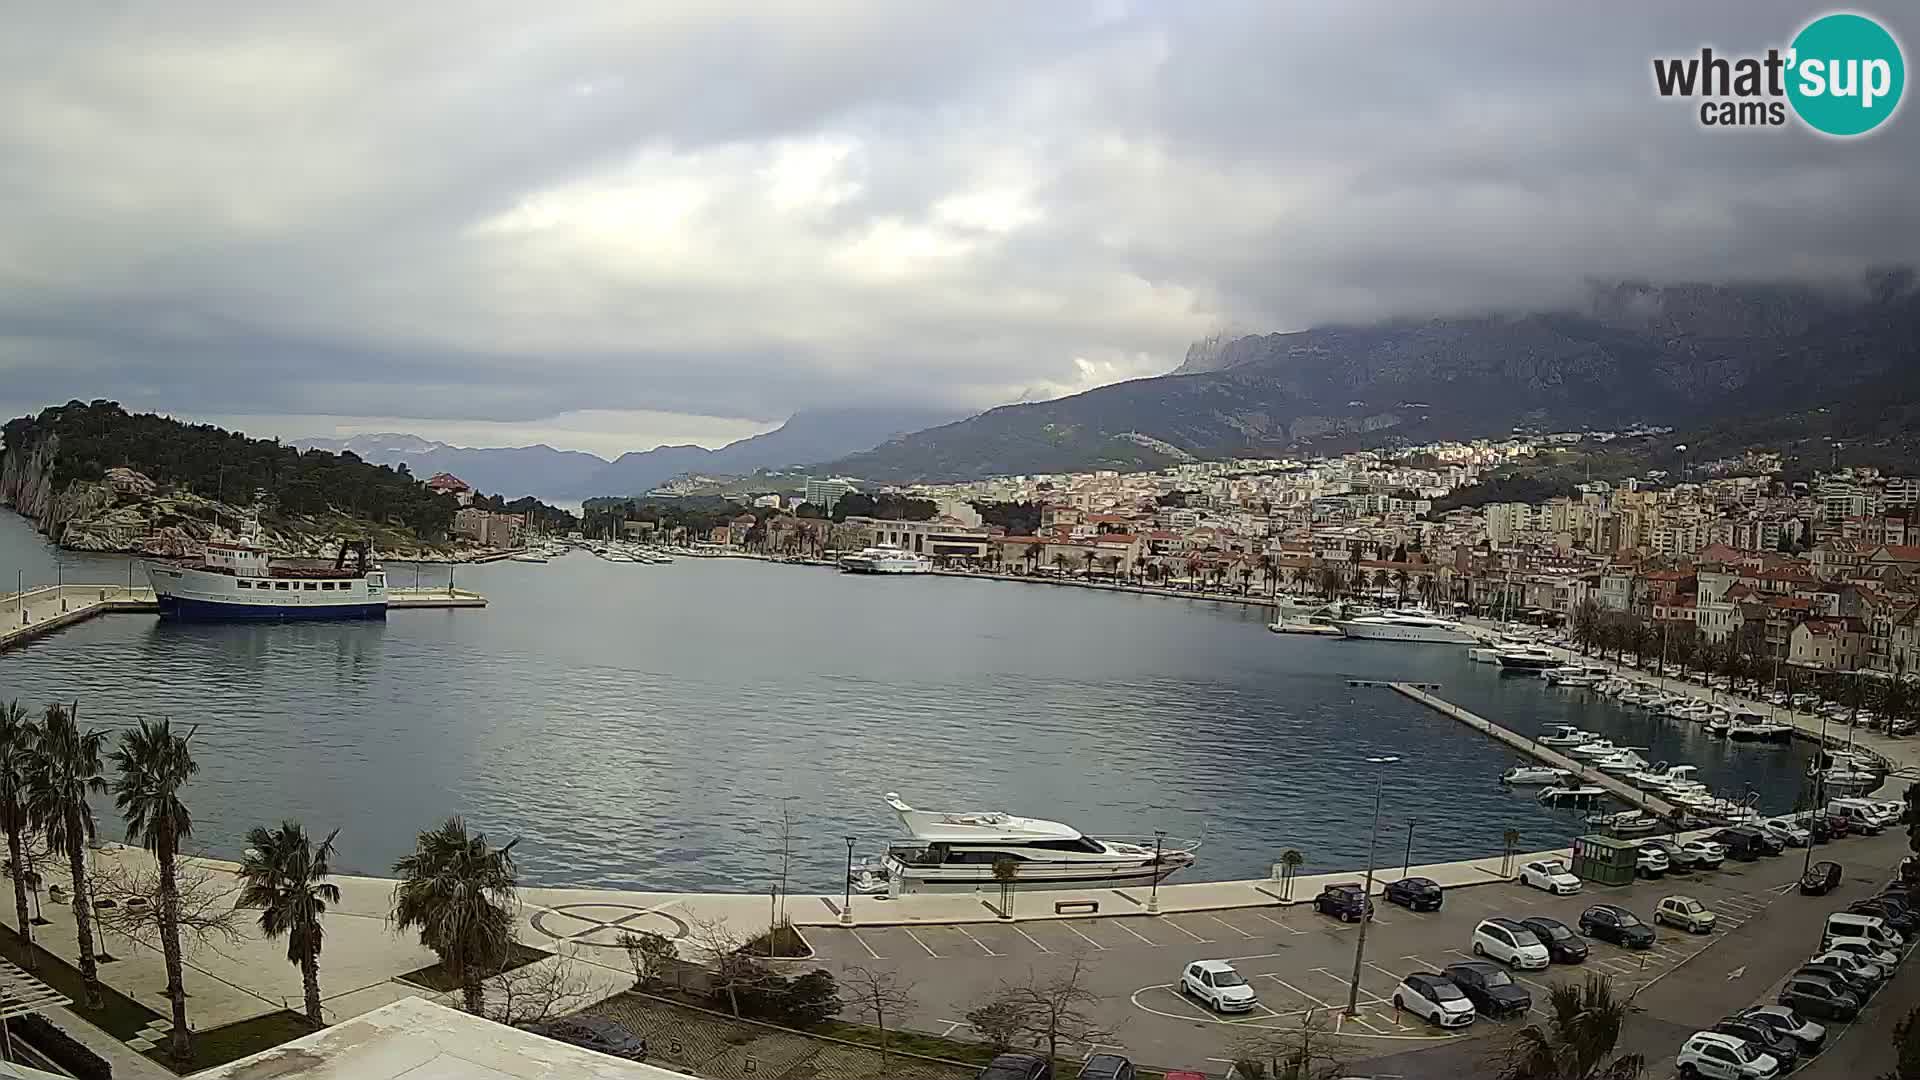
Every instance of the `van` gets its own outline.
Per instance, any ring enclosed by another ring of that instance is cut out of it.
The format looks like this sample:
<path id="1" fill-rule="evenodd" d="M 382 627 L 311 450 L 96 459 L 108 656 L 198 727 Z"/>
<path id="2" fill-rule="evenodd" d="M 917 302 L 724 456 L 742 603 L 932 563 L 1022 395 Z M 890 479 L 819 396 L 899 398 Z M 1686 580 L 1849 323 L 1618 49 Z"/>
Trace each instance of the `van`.
<path id="1" fill-rule="evenodd" d="M 1834 800 L 1828 804 L 1827 811 L 1830 817 L 1844 821 L 1850 833 L 1876 835 L 1882 831 L 1883 825 L 1881 817 L 1877 812 L 1862 805 L 1857 800 Z"/>
<path id="2" fill-rule="evenodd" d="M 1902 937 L 1886 925 L 1885 920 L 1877 916 L 1848 912 L 1838 912 L 1829 914 L 1823 936 L 1823 942 L 1829 943 L 1837 939 L 1864 939 L 1878 948 L 1898 954 L 1904 944 Z"/>

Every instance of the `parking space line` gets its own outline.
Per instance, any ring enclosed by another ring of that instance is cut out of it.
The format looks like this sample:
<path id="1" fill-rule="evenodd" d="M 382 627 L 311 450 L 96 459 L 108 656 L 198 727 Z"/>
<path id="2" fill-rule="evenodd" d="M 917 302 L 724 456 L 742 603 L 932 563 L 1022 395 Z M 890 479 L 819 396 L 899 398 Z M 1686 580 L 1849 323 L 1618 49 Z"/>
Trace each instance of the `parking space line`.
<path id="1" fill-rule="evenodd" d="M 1069 922 L 1063 922 L 1060 925 L 1069 930 L 1095 949 L 1102 951 L 1106 951 L 1107 947 L 1096 941 L 1076 928 Z"/>
<path id="2" fill-rule="evenodd" d="M 1231 930 L 1245 938 L 1252 939 L 1255 935 L 1225 922 L 1217 916 L 1209 914 L 1206 917 L 1228 929 Z"/>
<path id="3" fill-rule="evenodd" d="M 1311 994 L 1305 992 L 1282 979 L 1278 975 L 1265 974 L 1260 977 L 1269 978 L 1301 997 L 1314 1003 L 1321 1008 L 1333 1008 L 1328 1003 Z"/>
<path id="4" fill-rule="evenodd" d="M 1152 947 L 1160 947 L 1160 943 L 1155 942 L 1149 939 L 1135 931 L 1122 920 L 1113 920 L 1112 925 L 1120 929 L 1148 945 Z"/>
<path id="5" fill-rule="evenodd" d="M 1304 935 L 1308 932 L 1296 928 L 1278 919 L 1273 918 L 1255 910 L 1252 914 L 1276 926 L 1286 930 L 1290 933 L 1296 935 Z"/>
<path id="6" fill-rule="evenodd" d="M 1531 979 L 1519 976 L 1515 976 L 1516 981 L 1523 982 L 1545 993 L 1552 993 L 1551 987 Z"/>
<path id="7" fill-rule="evenodd" d="M 975 944 L 981 948 L 986 955 L 996 957 L 1005 955 L 993 950 L 987 945 L 964 928 L 957 925 L 953 927 Z"/>
<path id="8" fill-rule="evenodd" d="M 1398 982 L 1402 976 L 1387 969 L 1382 968 L 1371 962 L 1365 962 L 1365 966 L 1372 968 L 1376 971 L 1388 976 Z"/>
<path id="9" fill-rule="evenodd" d="M 1212 943 L 1211 939 L 1207 939 L 1203 938 L 1170 919 L 1163 920 L 1165 925 L 1169 925 L 1192 938 L 1197 943 Z"/>
<path id="10" fill-rule="evenodd" d="M 859 933 L 856 929 L 850 928 L 848 931 L 857 942 L 868 952 L 870 957 L 875 960 L 882 960 L 886 958 L 877 953 L 872 947 Z"/>
<path id="11" fill-rule="evenodd" d="M 931 957 L 938 958 L 942 955 L 937 953 L 913 932 L 911 928 L 901 927 L 902 930 Z"/>
<path id="12" fill-rule="evenodd" d="M 1356 988 L 1364 1003 L 1371 1005 L 1387 1004 L 1388 1000 L 1380 997 L 1369 990 L 1362 984 L 1355 984 L 1345 977 L 1334 973 L 1324 968 L 1314 968 L 1313 971 L 1340 982 L 1351 991 Z"/>
<path id="13" fill-rule="evenodd" d="M 1448 949 L 1444 951 L 1467 960 L 1477 960 L 1477 957 L 1457 949 Z"/>
<path id="14" fill-rule="evenodd" d="M 1052 951 L 1017 926 L 1013 926 L 1012 929 L 1031 944 L 1042 953 L 1051 953 Z"/>
<path id="15" fill-rule="evenodd" d="M 1365 1020 L 1357 1016 L 1342 1015 L 1342 1022 L 1350 1021 L 1368 1029 L 1376 1034 L 1383 1035 L 1386 1033 Z"/>

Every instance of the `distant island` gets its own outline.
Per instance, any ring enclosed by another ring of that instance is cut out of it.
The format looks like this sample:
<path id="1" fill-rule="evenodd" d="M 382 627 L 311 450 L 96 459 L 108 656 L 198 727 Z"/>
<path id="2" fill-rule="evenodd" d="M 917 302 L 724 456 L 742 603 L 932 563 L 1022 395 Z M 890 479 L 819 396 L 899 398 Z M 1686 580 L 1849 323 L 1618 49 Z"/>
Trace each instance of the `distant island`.
<path id="1" fill-rule="evenodd" d="M 508 502 L 496 496 L 438 490 L 415 478 L 405 466 L 370 465 L 353 454 L 302 449 L 204 424 L 190 424 L 155 414 L 129 412 L 113 401 L 76 401 L 6 422 L 0 442 L 0 503 L 31 519 L 56 545 L 73 550 L 177 556 L 196 551 L 207 540 L 235 540 L 254 522 L 260 544 L 282 555 L 331 555 L 342 538 L 366 538 L 388 555 L 445 557 L 480 545 L 455 535 L 456 514 L 468 505 L 520 516 L 540 531 L 562 532 L 579 527 L 576 517 L 532 498 Z"/>

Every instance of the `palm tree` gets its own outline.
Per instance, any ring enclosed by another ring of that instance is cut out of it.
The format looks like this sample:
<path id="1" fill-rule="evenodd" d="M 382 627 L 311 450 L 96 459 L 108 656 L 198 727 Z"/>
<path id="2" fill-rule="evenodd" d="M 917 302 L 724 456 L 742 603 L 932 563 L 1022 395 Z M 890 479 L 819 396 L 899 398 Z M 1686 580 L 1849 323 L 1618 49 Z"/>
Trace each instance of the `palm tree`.
<path id="1" fill-rule="evenodd" d="M 1293 568 L 1289 576 L 1296 589 L 1305 589 L 1314 578 L 1309 565 L 1301 565 Z"/>
<path id="2" fill-rule="evenodd" d="M 1638 1054 L 1612 1056 L 1626 1018 L 1633 1009 L 1630 998 L 1615 997 L 1607 978 L 1589 974 L 1583 987 L 1557 982 L 1547 994 L 1545 1023 L 1529 1025 L 1514 1033 L 1505 1046 L 1497 1076 L 1502 1080 L 1636 1080 L 1646 1073 L 1646 1061 Z"/>
<path id="3" fill-rule="evenodd" d="M 422 944 L 436 953 L 450 976 L 461 984 L 465 1009 L 478 1016 L 482 1011 L 482 979 L 505 966 L 512 940 L 513 911 L 511 907 L 517 883 L 517 870 L 511 853 L 517 839 L 497 849 L 489 844 L 484 833 L 469 833 L 463 820 L 455 815 L 438 827 L 418 833 L 415 851 L 395 862 L 394 871 L 400 879 L 394 888 L 392 918 L 398 929 L 418 929 Z"/>
<path id="4" fill-rule="evenodd" d="M 1270 597 L 1274 591 L 1274 582 L 1279 576 L 1274 559 L 1270 554 L 1262 553 L 1258 558 L 1257 563 L 1264 586 Z"/>
<path id="5" fill-rule="evenodd" d="M 180 840 L 192 835 L 192 816 L 178 795 L 198 769 L 187 744 L 193 734 L 176 735 L 166 718 L 154 723 L 143 719 L 135 729 L 125 732 L 112 756 L 119 775 L 113 786 L 115 804 L 126 820 L 128 843 L 139 843 L 156 856 L 159 875 L 158 915 L 163 957 L 167 975 L 167 995 L 172 1006 L 171 1057 L 185 1061 L 191 1054 L 179 930 L 179 898 L 176 859 Z"/>
<path id="6" fill-rule="evenodd" d="M 1281 861 L 1284 868 L 1283 873 L 1285 880 L 1284 892 L 1290 899 L 1293 879 L 1296 875 L 1298 869 L 1304 862 L 1304 855 L 1296 849 L 1289 848 L 1281 855 Z"/>
<path id="7" fill-rule="evenodd" d="M 1371 576 L 1372 584 L 1376 590 L 1383 593 L 1392 584 L 1392 575 L 1383 567 L 1374 570 Z"/>
<path id="8" fill-rule="evenodd" d="M 1324 597 L 1330 600 L 1339 595 L 1346 579 L 1342 572 L 1337 567 L 1325 567 L 1319 573 L 1319 589 Z"/>
<path id="9" fill-rule="evenodd" d="M 1064 551 L 1055 553 L 1052 560 L 1054 567 L 1063 574 L 1070 574 L 1076 562 L 1075 557 L 1070 553 Z"/>
<path id="10" fill-rule="evenodd" d="M 27 770 L 33 753 L 36 728 L 17 701 L 0 706 L 0 825 L 6 832 L 16 903 L 17 923 L 22 939 L 27 945 L 27 967 L 37 970 L 37 950 L 32 948 L 32 923 L 29 917 L 26 884 L 30 871 L 25 858 L 23 836 L 28 827 L 24 803 Z"/>
<path id="11" fill-rule="evenodd" d="M 336 829 L 316 849 L 299 822 L 287 821 L 274 831 L 256 825 L 247 834 L 248 850 L 241 867 L 242 889 L 238 903 L 242 906 L 260 908 L 259 926 L 268 940 L 287 935 L 289 961 L 301 969 L 307 1018 L 316 1028 L 324 1025 L 318 975 L 318 961 L 325 935 L 320 921 L 329 904 L 338 904 L 341 891 L 329 881 Z"/>
<path id="12" fill-rule="evenodd" d="M 107 735 L 100 731 L 80 732 L 72 709 L 56 704 L 48 705 L 29 767 L 27 794 L 27 817 L 43 831 L 50 853 L 67 855 L 72 883 L 72 901 L 79 958 L 87 1008 L 97 1009 L 102 1006 L 92 932 L 90 890 L 87 882 L 85 850 L 95 835 L 95 820 L 87 797 L 106 792 L 101 756 Z"/>
<path id="13" fill-rule="evenodd" d="M 1398 596 L 1398 604 L 1404 606 L 1410 582 L 1410 575 L 1403 566 L 1392 571 L 1392 580 L 1397 590 Z"/>

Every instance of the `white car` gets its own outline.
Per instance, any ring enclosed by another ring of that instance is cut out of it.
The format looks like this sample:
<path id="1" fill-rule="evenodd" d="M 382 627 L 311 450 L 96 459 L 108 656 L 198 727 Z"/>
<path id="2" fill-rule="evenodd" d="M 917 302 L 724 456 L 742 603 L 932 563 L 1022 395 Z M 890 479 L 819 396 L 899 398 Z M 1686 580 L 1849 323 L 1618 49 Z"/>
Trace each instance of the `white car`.
<path id="1" fill-rule="evenodd" d="M 1654 878 L 1664 875 L 1670 868 L 1670 863 L 1664 851 L 1654 847 L 1639 847 L 1636 853 L 1636 873 L 1643 878 Z"/>
<path id="2" fill-rule="evenodd" d="M 1726 850 L 1724 846 L 1708 840 L 1698 839 L 1681 842 L 1678 846 L 1694 857 L 1697 866 L 1706 867 L 1716 867 L 1721 865 L 1726 857 Z"/>
<path id="3" fill-rule="evenodd" d="M 1581 892 L 1582 881 L 1570 872 L 1564 863 L 1557 860 L 1541 860 L 1524 864 L 1520 871 L 1519 880 L 1523 884 L 1557 894 L 1569 895 Z"/>
<path id="4" fill-rule="evenodd" d="M 1777 817 L 1760 822 L 1760 827 L 1789 846 L 1802 847 L 1807 846 L 1811 839 L 1809 832 L 1791 819 Z"/>
<path id="5" fill-rule="evenodd" d="M 1257 1000 L 1253 987 L 1229 963 L 1217 960 L 1201 960 L 1189 964 L 1183 971 L 1180 987 L 1183 993 L 1194 998 L 1218 1012 L 1244 1012 L 1253 1010 Z"/>
<path id="6" fill-rule="evenodd" d="M 1826 952 L 1843 952 L 1857 957 L 1890 972 L 1901 960 L 1898 954 L 1878 947 L 1872 942 L 1862 938 L 1838 938 L 1829 940 L 1826 946 Z"/>
<path id="7" fill-rule="evenodd" d="M 1550 965 L 1550 952 L 1532 931 L 1513 920 L 1502 918 L 1492 918 L 1482 921 L 1476 928 L 1472 937 L 1472 952 L 1475 956 L 1488 957 L 1520 970 L 1542 970 Z"/>
<path id="8" fill-rule="evenodd" d="M 1809 963 L 1829 963 L 1876 983 L 1881 981 L 1891 974 L 1891 968 L 1884 968 L 1877 962 L 1869 959 L 1860 952 L 1840 949 L 1826 951 L 1815 956 Z"/>
<path id="9" fill-rule="evenodd" d="M 1677 1057 L 1676 1065 L 1682 1075 L 1691 1079 L 1702 1077 L 1712 1080 L 1771 1080 L 1779 1074 L 1779 1063 L 1773 1056 L 1734 1036 L 1711 1032 L 1699 1032 L 1686 1040 Z"/>
<path id="10" fill-rule="evenodd" d="M 1396 1009 L 1404 1010 L 1443 1028 L 1468 1026 L 1474 1022 L 1476 1014 L 1473 1004 L 1452 981 L 1439 974 L 1421 973 L 1407 976 L 1393 993 L 1392 1002 Z"/>

